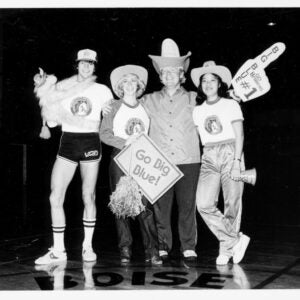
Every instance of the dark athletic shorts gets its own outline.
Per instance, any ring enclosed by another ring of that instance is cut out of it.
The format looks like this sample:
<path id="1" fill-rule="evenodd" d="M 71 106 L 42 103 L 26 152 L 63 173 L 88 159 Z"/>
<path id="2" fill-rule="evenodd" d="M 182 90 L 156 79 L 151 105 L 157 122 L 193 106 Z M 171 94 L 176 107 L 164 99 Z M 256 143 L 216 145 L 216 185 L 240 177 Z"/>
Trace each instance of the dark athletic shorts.
<path id="1" fill-rule="evenodd" d="M 98 133 L 81 133 L 63 132 L 60 141 L 59 151 L 58 152 L 57 157 L 64 159 L 77 164 L 79 162 L 95 162 L 100 161 L 101 157 L 101 145 L 99 135 Z"/>

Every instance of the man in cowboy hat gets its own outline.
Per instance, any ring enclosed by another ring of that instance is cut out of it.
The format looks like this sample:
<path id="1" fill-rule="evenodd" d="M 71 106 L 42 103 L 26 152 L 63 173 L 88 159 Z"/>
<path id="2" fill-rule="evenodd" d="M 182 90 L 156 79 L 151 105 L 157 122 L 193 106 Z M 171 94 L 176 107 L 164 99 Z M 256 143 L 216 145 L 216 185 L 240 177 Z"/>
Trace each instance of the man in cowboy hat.
<path id="1" fill-rule="evenodd" d="M 176 198 L 178 209 L 178 221 L 179 237 L 181 244 L 181 251 L 185 261 L 195 261 L 197 256 L 195 249 L 197 238 L 195 195 L 200 167 L 200 151 L 198 134 L 192 120 L 192 112 L 195 105 L 195 101 L 196 93 L 187 91 L 180 85 L 185 82 L 184 74 L 187 70 L 189 65 L 191 52 L 188 52 L 185 56 L 180 56 L 179 50 L 177 45 L 172 39 L 165 39 L 162 44 L 161 56 L 149 55 L 163 85 L 161 90 L 144 96 L 142 100 L 150 117 L 150 130 L 149 135 L 159 147 L 176 166 L 183 172 L 184 176 L 153 205 L 157 223 L 159 246 L 159 254 L 165 260 L 172 248 L 171 214 L 174 198 Z"/>

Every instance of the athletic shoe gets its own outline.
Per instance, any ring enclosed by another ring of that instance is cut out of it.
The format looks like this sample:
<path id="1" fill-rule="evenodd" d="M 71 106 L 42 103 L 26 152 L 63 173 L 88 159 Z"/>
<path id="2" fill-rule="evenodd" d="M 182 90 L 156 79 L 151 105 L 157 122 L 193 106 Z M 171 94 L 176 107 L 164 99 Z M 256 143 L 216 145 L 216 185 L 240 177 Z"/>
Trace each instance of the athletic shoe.
<path id="1" fill-rule="evenodd" d="M 243 258 L 246 250 L 250 241 L 250 238 L 247 236 L 243 234 L 240 236 L 239 242 L 233 247 L 233 261 L 235 264 L 240 263 Z"/>
<path id="2" fill-rule="evenodd" d="M 163 260 L 168 258 L 168 252 L 164 250 L 159 250 L 159 255 Z"/>
<path id="3" fill-rule="evenodd" d="M 90 245 L 89 247 L 83 248 L 82 253 L 82 255 L 83 261 L 88 262 L 92 262 L 97 260 L 97 256 L 95 252 L 94 252 L 92 247 Z"/>
<path id="4" fill-rule="evenodd" d="M 216 262 L 216 264 L 219 265 L 227 265 L 230 259 L 230 257 L 226 255 L 222 254 L 221 254 L 217 257 Z"/>
<path id="5" fill-rule="evenodd" d="M 56 262 L 66 261 L 67 260 L 67 256 L 65 251 L 60 251 L 53 248 L 49 248 L 49 252 L 48 252 L 43 256 L 35 260 L 35 264 L 39 265 L 43 265 L 50 264 Z"/>
<path id="6" fill-rule="evenodd" d="M 183 253 L 184 259 L 187 260 L 196 260 L 197 256 L 196 252 L 193 250 L 185 250 Z"/>

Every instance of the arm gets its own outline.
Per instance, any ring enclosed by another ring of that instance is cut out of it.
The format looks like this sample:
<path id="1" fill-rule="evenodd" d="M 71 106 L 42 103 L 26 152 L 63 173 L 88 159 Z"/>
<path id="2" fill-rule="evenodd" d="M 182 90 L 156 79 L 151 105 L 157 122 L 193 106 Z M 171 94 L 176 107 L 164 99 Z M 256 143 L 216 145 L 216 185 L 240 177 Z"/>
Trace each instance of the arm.
<path id="1" fill-rule="evenodd" d="M 103 103 L 105 104 L 103 104 L 101 109 L 102 111 L 102 115 L 103 117 L 108 114 L 112 111 L 112 106 L 115 100 L 111 91 L 107 86 L 107 95 L 106 99 L 109 99 Z"/>
<path id="2" fill-rule="evenodd" d="M 244 136 L 243 121 L 239 120 L 237 121 L 232 122 L 233 129 L 235 134 L 235 148 L 234 159 L 230 173 L 230 177 L 234 180 L 239 180 L 239 179 L 241 175 L 241 166 L 240 168 L 241 159 L 243 151 L 244 140 Z"/>
<path id="3" fill-rule="evenodd" d="M 113 105 L 111 111 L 111 112 L 105 115 L 103 118 L 100 128 L 100 140 L 104 143 L 119 149 L 122 149 L 125 145 L 126 140 L 122 138 L 115 136 L 113 130 L 113 120 L 117 111 L 117 110 Z"/>
<path id="4" fill-rule="evenodd" d="M 109 114 L 112 110 L 112 105 L 115 100 L 113 98 L 109 100 L 108 100 L 103 104 L 102 109 L 102 113 L 103 117 L 104 117 Z"/>
<path id="5" fill-rule="evenodd" d="M 189 104 L 193 106 L 196 106 L 196 101 L 197 93 L 193 91 L 190 91 L 189 94 L 190 103 Z"/>

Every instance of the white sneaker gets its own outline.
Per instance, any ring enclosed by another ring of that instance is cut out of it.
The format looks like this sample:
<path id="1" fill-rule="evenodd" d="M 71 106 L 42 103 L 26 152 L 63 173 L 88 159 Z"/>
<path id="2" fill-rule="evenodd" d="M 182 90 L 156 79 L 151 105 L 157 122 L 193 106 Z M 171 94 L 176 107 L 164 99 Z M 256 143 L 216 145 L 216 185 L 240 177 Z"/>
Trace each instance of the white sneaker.
<path id="1" fill-rule="evenodd" d="M 197 257 L 197 255 L 195 251 L 193 250 L 186 250 L 183 252 L 183 256 L 187 258 L 188 257 Z"/>
<path id="2" fill-rule="evenodd" d="M 222 254 L 221 254 L 217 257 L 216 262 L 216 264 L 219 265 L 227 265 L 230 259 L 230 257 L 226 255 Z"/>
<path id="3" fill-rule="evenodd" d="M 168 256 L 168 252 L 164 250 L 159 250 L 159 255 L 160 257 L 164 256 Z"/>
<path id="4" fill-rule="evenodd" d="M 94 252 L 92 247 L 86 247 L 88 248 L 83 248 L 82 253 L 82 255 L 83 261 L 88 262 L 96 261 L 97 260 L 97 256 L 95 252 Z"/>
<path id="5" fill-rule="evenodd" d="M 44 265 L 56 262 L 66 261 L 67 260 L 67 256 L 65 251 L 60 251 L 53 248 L 49 248 L 49 252 L 47 253 L 43 256 L 35 260 L 35 264 L 40 265 Z"/>
<path id="6" fill-rule="evenodd" d="M 240 262 L 243 258 L 246 250 L 250 241 L 250 238 L 247 236 L 241 233 L 239 241 L 233 248 L 233 262 L 236 264 Z"/>

